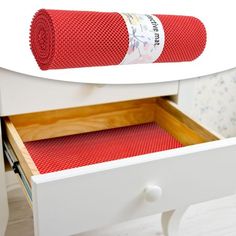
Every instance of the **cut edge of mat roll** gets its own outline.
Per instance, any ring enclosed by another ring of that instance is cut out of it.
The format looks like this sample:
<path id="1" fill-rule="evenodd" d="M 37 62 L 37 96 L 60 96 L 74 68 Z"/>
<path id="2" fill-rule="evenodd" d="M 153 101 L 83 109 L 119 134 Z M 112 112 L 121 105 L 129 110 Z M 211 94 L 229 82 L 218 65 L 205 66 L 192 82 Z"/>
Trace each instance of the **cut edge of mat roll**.
<path id="1" fill-rule="evenodd" d="M 41 70 L 47 70 L 49 69 L 54 57 L 55 50 L 54 46 L 55 44 L 55 32 L 53 23 L 50 15 L 46 9 L 39 9 L 35 14 L 31 22 L 30 31 L 30 47 L 37 63 Z M 34 40 L 38 40 L 37 44 L 36 42 L 35 44 Z M 40 46 L 38 47 L 35 45 L 39 44 Z"/>

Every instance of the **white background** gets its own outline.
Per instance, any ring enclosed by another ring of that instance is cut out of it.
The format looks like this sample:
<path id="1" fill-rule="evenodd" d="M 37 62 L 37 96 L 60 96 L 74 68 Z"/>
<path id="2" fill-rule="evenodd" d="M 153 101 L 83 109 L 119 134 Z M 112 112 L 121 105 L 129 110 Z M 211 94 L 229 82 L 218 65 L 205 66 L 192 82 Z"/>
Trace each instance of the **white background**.
<path id="1" fill-rule="evenodd" d="M 236 17 L 234 4 L 233 0 L 218 1 L 200 0 L 96 0 L 5 0 L 1 0 L 0 7 L 0 66 L 18 72 L 51 79 L 92 83 L 142 83 L 185 79 L 214 73 L 232 68 L 236 66 Z M 29 43 L 29 28 L 32 17 L 39 8 L 58 9 L 112 11 L 138 13 L 175 14 L 196 16 L 203 21 L 207 29 L 208 35 L 208 39 L 207 46 L 204 52 L 195 62 L 136 65 L 116 66 L 86 68 L 57 70 L 41 71 L 38 67 L 30 50 Z"/>

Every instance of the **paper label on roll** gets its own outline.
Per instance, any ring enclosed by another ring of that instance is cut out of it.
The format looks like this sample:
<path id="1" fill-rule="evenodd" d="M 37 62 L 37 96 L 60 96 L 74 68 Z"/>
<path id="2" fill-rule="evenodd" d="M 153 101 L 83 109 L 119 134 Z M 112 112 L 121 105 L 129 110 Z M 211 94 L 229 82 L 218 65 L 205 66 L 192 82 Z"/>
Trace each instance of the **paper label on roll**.
<path id="1" fill-rule="evenodd" d="M 152 63 L 157 60 L 163 51 L 165 38 L 164 31 L 161 21 L 157 17 L 153 15 L 133 14 L 125 13 L 121 13 L 122 16 L 126 23 L 129 35 L 129 45 L 128 50 L 121 64 L 129 64 L 148 63 Z"/>

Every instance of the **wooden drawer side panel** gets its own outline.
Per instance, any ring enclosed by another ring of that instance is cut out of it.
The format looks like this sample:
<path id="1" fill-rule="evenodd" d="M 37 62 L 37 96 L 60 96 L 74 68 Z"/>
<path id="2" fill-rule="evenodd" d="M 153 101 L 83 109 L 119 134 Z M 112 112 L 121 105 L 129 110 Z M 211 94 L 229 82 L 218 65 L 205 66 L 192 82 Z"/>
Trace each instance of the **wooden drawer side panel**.
<path id="1" fill-rule="evenodd" d="M 12 147 L 13 148 L 15 153 L 24 172 L 29 183 L 31 184 L 31 176 L 40 174 L 32 159 L 26 148 L 19 135 L 13 124 L 12 124 L 8 118 L 4 118 L 4 124 L 5 124 L 4 128 L 5 134 Z"/>

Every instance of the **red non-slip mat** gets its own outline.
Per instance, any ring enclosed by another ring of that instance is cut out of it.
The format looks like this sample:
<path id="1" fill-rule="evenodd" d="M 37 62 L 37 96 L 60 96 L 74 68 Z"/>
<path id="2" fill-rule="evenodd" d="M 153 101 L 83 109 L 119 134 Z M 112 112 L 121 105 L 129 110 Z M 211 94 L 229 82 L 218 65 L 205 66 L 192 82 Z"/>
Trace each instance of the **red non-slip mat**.
<path id="1" fill-rule="evenodd" d="M 39 66 L 42 70 L 53 69 L 74 68 L 96 66 L 117 65 L 121 63 L 125 57 L 128 51 L 129 41 L 129 35 L 125 21 L 119 13 L 110 13 L 82 11 L 48 10 L 42 9 L 37 12 L 34 17 L 31 25 L 30 34 L 30 43 L 33 54 Z M 155 62 L 172 62 L 191 61 L 197 58 L 204 50 L 206 43 L 206 31 L 204 26 L 201 21 L 194 17 L 188 16 L 156 15 L 159 19 L 163 26 L 165 37 L 164 49 L 161 55 Z"/>
<path id="2" fill-rule="evenodd" d="M 158 17 L 161 21 L 163 25 L 165 33 L 165 44 L 164 49 L 162 53 L 156 62 L 172 62 L 191 61 L 197 58 L 203 51 L 206 45 L 207 36 L 205 28 L 203 24 L 197 18 L 185 16 L 163 15 L 158 15 Z"/>
<path id="3" fill-rule="evenodd" d="M 146 124 L 138 125 L 93 132 L 69 136 L 29 142 L 25 142 L 26 147 L 41 174 L 88 165 L 109 161 L 150 153 L 176 148 L 182 147 L 182 144 L 155 123 L 148 123 Z"/>

